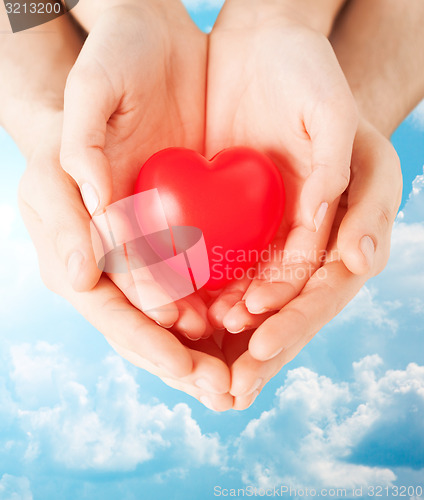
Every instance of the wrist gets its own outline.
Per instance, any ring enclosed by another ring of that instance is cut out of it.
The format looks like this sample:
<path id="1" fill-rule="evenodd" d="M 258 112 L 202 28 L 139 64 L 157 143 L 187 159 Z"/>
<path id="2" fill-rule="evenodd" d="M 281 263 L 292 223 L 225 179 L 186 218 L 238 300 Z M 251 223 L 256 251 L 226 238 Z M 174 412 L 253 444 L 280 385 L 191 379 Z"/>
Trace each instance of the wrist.
<path id="1" fill-rule="evenodd" d="M 70 21 L 68 16 L 62 16 L 49 22 L 47 29 L 44 25 L 35 27 L 20 33 L 4 33 L 0 38 L 1 55 L 0 60 L 0 124 L 12 135 L 22 152 L 27 156 L 40 136 L 39 131 L 42 124 L 63 109 L 63 94 L 67 76 L 75 61 L 82 45 L 82 41 Z"/>
<path id="2" fill-rule="evenodd" d="M 280 0 L 283 9 L 287 18 L 293 18 L 302 24 L 323 34 L 327 37 L 329 36 L 339 12 L 347 0 Z"/>
<path id="3" fill-rule="evenodd" d="M 294 25 L 300 25 L 319 32 L 327 36 L 330 34 L 332 27 L 341 7 L 343 6 L 346 0 L 227 0 L 223 8 L 223 15 L 218 18 L 218 25 L 221 17 L 225 18 L 228 16 L 235 18 L 244 25 L 250 27 L 260 25 L 264 23 L 274 23 L 276 19 Z"/>
<path id="4" fill-rule="evenodd" d="M 10 135 L 24 156 L 27 160 L 31 157 L 35 149 L 46 142 L 49 138 L 48 134 L 55 130 L 52 124 L 57 123 L 61 123 L 62 110 L 54 105 L 44 106 L 40 104 L 26 103 L 21 102 L 14 106 L 10 106 L 2 110 L 0 123 Z M 58 132 L 61 132 L 60 127 Z"/>
<path id="5" fill-rule="evenodd" d="M 131 15 L 132 13 L 139 14 L 145 17 L 153 14 L 161 18 L 168 18 L 175 21 L 175 15 L 185 14 L 189 20 L 189 15 L 180 0 L 150 0 L 141 2 L 140 0 L 80 0 L 76 6 L 72 10 L 72 15 L 87 32 L 90 32 L 100 17 L 112 10 L 116 12 L 127 12 Z"/>

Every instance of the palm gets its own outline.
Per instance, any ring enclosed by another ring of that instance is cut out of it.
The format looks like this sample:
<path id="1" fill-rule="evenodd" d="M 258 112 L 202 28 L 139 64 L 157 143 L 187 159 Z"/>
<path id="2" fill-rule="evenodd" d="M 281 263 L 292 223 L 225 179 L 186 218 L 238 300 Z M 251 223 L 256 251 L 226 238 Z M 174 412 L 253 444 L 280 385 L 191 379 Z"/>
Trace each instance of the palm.
<path id="1" fill-rule="evenodd" d="M 208 89 L 206 149 L 209 156 L 226 147 L 234 145 L 248 145 L 263 151 L 271 157 L 281 172 L 286 190 L 286 210 L 280 227 L 271 245 L 275 259 L 259 269 L 265 273 L 260 276 L 289 284 L 285 291 L 280 290 L 285 298 L 274 306 L 279 309 L 300 291 L 308 276 L 317 266 L 321 251 L 325 249 L 331 220 L 327 221 L 322 231 L 315 233 L 307 230 L 302 226 L 301 213 L 301 192 L 307 178 L 312 173 L 312 141 L 304 126 L 306 107 L 297 97 L 302 93 L 294 86 L 299 84 L 296 78 L 285 78 L 285 72 L 295 64 L 292 46 L 287 46 L 287 40 L 280 40 L 279 30 L 267 29 L 245 36 L 240 30 L 220 30 L 219 24 L 216 32 L 211 34 Z M 233 328 L 254 327 L 264 318 L 249 316 L 245 309 L 239 319 L 233 318 Z M 305 87 L 302 99 L 320 92 L 320 88 L 313 88 L 317 84 L 313 83 Z M 302 267 L 301 279 L 296 279 L 293 267 Z M 246 280 L 239 290 L 239 300 L 249 284 Z M 288 275 L 281 264 L 284 255 L 286 268 L 292 272 Z M 261 283 L 255 279 L 250 289 L 256 288 Z M 306 32 L 306 44 L 312 35 Z M 279 65 L 275 63 L 279 60 L 285 62 Z"/>
<path id="2" fill-rule="evenodd" d="M 106 11 L 90 33 L 76 66 L 85 68 L 95 76 L 98 86 L 91 85 L 94 99 L 99 100 L 103 110 L 98 113 L 94 128 L 99 138 L 94 137 L 94 152 L 101 151 L 103 164 L 110 166 L 111 196 L 108 202 L 115 202 L 132 195 L 140 167 L 152 154 L 166 147 L 182 146 L 202 152 L 204 142 L 205 78 L 207 37 L 197 29 L 186 12 L 176 24 L 167 19 L 168 13 L 158 6 L 140 5 L 135 8 Z M 196 338 L 209 334 L 206 307 L 196 294 L 178 302 L 176 308 L 152 281 L 147 269 L 141 269 L 131 273 L 109 275 L 115 284 L 125 293 L 131 302 L 162 325 L 167 327 L 175 323 L 176 330 Z M 124 231 L 125 222 L 121 219 L 113 223 L 113 231 Z"/>
<path id="3" fill-rule="evenodd" d="M 135 180 L 141 165 L 154 153 L 164 148 L 172 146 L 182 146 L 201 151 L 203 146 L 204 124 L 204 74 L 206 55 L 206 37 L 187 19 L 184 28 L 167 25 L 165 32 L 164 20 L 143 16 L 132 23 L 127 23 L 125 40 L 122 40 L 123 48 L 116 47 L 116 41 L 122 39 L 122 28 L 114 17 L 107 26 L 110 31 L 107 41 L 115 46 L 103 48 L 104 61 L 98 61 L 108 74 L 112 93 L 118 88 L 122 92 L 118 105 L 108 121 L 107 126 L 104 151 L 112 167 L 114 201 L 132 194 Z M 128 58 L 123 58 L 122 54 L 132 45 L 129 41 L 143 45 L 131 51 Z M 119 59 L 110 61 L 106 58 L 111 53 Z M 140 42 L 140 33 L 144 34 Z"/>

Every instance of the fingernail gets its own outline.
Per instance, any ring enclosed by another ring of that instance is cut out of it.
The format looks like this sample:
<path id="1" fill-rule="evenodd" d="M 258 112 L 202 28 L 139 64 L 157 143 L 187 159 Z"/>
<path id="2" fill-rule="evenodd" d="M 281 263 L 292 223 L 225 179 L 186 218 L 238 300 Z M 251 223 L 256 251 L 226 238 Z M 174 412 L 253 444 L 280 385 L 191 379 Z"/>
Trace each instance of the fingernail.
<path id="1" fill-rule="evenodd" d="M 201 335 L 199 338 L 199 336 L 195 337 L 190 336 L 187 332 L 183 332 L 183 333 L 189 340 L 193 341 L 197 341 L 201 339 Z"/>
<path id="2" fill-rule="evenodd" d="M 155 321 L 160 327 L 168 329 L 173 327 L 174 325 L 174 323 L 173 323 L 169 325 L 162 324 L 160 321 L 156 320 Z"/>
<path id="3" fill-rule="evenodd" d="M 232 334 L 237 334 L 243 332 L 245 329 L 244 325 L 242 328 L 236 331 L 231 330 L 227 328 L 228 332 Z"/>
<path id="4" fill-rule="evenodd" d="M 246 396 L 251 394 L 258 390 L 258 388 L 262 385 L 263 381 L 263 379 L 262 378 L 258 378 L 253 385 L 249 391 L 245 394 Z"/>
<path id="5" fill-rule="evenodd" d="M 212 386 L 212 385 L 206 378 L 202 377 L 195 381 L 195 385 L 199 388 L 206 391 L 207 392 L 213 393 L 217 393 L 216 389 Z"/>
<path id="6" fill-rule="evenodd" d="M 250 306 L 247 306 L 248 311 L 252 314 L 253 314 L 257 315 L 262 314 L 268 311 L 269 309 L 265 307 L 261 308 L 261 309 Z"/>
<path id="7" fill-rule="evenodd" d="M 80 274 L 82 265 L 84 258 L 80 251 L 76 251 L 71 254 L 68 260 L 67 267 L 68 271 L 68 275 L 71 282 L 73 285 L 77 280 Z"/>
<path id="8" fill-rule="evenodd" d="M 199 399 L 200 402 L 206 407 L 212 410 L 214 410 L 214 408 L 209 397 L 205 396 L 201 396 Z"/>
<path id="9" fill-rule="evenodd" d="M 368 264 L 370 271 L 372 268 L 374 263 L 375 251 L 375 245 L 373 239 L 369 236 L 365 236 L 361 238 L 359 246 Z"/>
<path id="10" fill-rule="evenodd" d="M 320 206 L 315 215 L 314 221 L 316 233 L 318 231 L 322 224 L 328 209 L 328 204 L 327 202 L 323 202 Z"/>
<path id="11" fill-rule="evenodd" d="M 278 355 L 283 351 L 283 348 L 281 348 L 279 349 L 272 354 L 272 355 L 267 358 L 266 357 L 266 361 L 274 358 Z"/>
<path id="12" fill-rule="evenodd" d="M 84 183 L 81 187 L 81 192 L 84 203 L 87 209 L 91 216 L 94 214 L 99 204 L 99 199 L 97 194 L 95 190 L 92 185 L 88 183 Z"/>

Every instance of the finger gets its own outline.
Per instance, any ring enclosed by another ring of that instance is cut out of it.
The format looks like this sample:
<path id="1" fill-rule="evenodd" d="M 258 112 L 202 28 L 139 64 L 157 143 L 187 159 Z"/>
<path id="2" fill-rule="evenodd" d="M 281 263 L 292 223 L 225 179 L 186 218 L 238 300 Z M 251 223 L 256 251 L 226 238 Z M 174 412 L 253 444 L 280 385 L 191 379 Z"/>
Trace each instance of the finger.
<path id="1" fill-rule="evenodd" d="M 225 327 L 223 321 L 225 316 L 233 306 L 241 300 L 248 287 L 251 282 L 246 276 L 243 279 L 234 281 L 227 285 L 210 306 L 208 313 L 209 320 L 214 328 L 219 329 L 224 329 Z"/>
<path id="2" fill-rule="evenodd" d="M 310 339 L 306 339 L 303 337 L 291 347 L 285 350 L 274 358 L 268 361 L 259 361 L 253 358 L 248 351 L 243 353 L 235 362 L 232 366 L 231 375 L 232 373 L 232 385 L 230 391 L 234 396 L 234 409 L 245 409 L 251 405 L 265 385 L 275 376 L 279 373 L 283 366 L 290 362 L 305 346 Z"/>
<path id="3" fill-rule="evenodd" d="M 356 294 L 365 282 L 366 278 L 352 274 L 341 261 L 328 262 L 314 274 L 300 294 L 279 312 L 268 319 L 254 332 L 249 344 L 249 351 L 254 358 L 263 361 L 269 360 L 281 353 L 283 349 L 288 349 L 301 339 L 312 337 L 346 305 Z"/>
<path id="4" fill-rule="evenodd" d="M 133 201 L 130 197 L 109 206 L 104 213 L 92 218 L 92 223 L 101 239 L 101 251 L 98 260 L 104 262 L 104 270 L 110 278 L 121 290 L 125 294 L 132 304 L 160 325 L 166 328 L 172 327 L 178 318 L 178 308 L 170 294 L 173 290 L 165 289 L 167 283 L 162 274 L 160 268 L 149 265 L 151 247 L 143 243 L 144 240 L 140 238 L 140 229 L 133 210 Z"/>
<path id="5" fill-rule="evenodd" d="M 138 310 L 132 306 L 119 289 L 104 274 L 100 279 L 96 287 L 87 292 L 75 292 L 66 278 L 66 272 L 47 233 L 38 216 L 24 207 L 23 211 L 23 217 L 38 254 L 41 272 L 54 291 L 65 298 L 96 328 L 104 335 L 120 346 L 139 355 L 158 367 L 164 369 L 178 378 L 191 374 L 193 364 L 192 358 L 188 350 L 171 332 L 156 325 Z"/>
<path id="6" fill-rule="evenodd" d="M 64 119 L 61 152 L 60 157 L 62 167 L 77 183 L 80 188 L 85 205 L 90 215 L 101 213 L 112 200 L 112 183 L 110 165 L 104 151 L 106 136 L 107 123 L 119 102 L 107 76 L 100 66 L 94 60 L 90 61 L 90 48 L 88 43 L 84 48 L 84 52 L 77 61 L 68 78 L 65 90 L 64 103 Z"/>
<path id="7" fill-rule="evenodd" d="M 229 376 L 226 377 L 226 383 L 225 388 L 228 390 L 223 390 L 224 385 L 220 388 L 220 392 L 217 391 L 213 383 L 205 382 L 205 375 L 211 379 L 216 376 L 217 366 L 212 366 L 205 361 L 206 353 L 192 352 L 194 363 L 193 371 L 189 376 L 182 378 L 176 378 L 162 368 L 157 367 L 145 359 L 133 352 L 123 348 L 109 339 L 107 339 L 116 352 L 134 365 L 146 370 L 162 379 L 165 383 L 171 387 L 186 393 L 198 400 L 207 407 L 215 411 L 225 411 L 231 408 L 233 403 L 233 397 L 228 393 L 229 383 Z M 223 368 L 228 374 L 228 367 L 218 367 Z"/>
<path id="8" fill-rule="evenodd" d="M 272 312 L 261 314 L 251 314 L 246 307 L 246 303 L 242 300 L 235 304 L 226 315 L 223 322 L 225 327 L 229 333 L 237 334 L 256 328 L 272 314 Z"/>
<path id="9" fill-rule="evenodd" d="M 258 264 L 258 276 L 265 279 L 254 279 L 243 297 L 244 303 L 238 303 L 226 315 L 223 322 L 227 329 L 232 332 L 239 332 L 251 328 L 256 328 L 270 316 L 270 312 L 279 310 L 300 293 L 307 281 L 321 264 L 324 256 L 323 250 L 326 246 L 337 206 L 337 204 L 333 204 L 319 232 L 312 232 L 300 225 L 293 228 L 288 234 L 283 247 L 280 252 L 275 252 L 270 262 L 265 264 Z"/>
<path id="10" fill-rule="evenodd" d="M 329 206 L 342 194 L 349 184 L 350 174 L 350 167 L 353 143 L 358 124 L 358 115 L 356 105 L 353 97 L 346 85 L 341 88 L 336 96 L 332 98 L 332 102 L 324 101 L 313 109 L 312 116 L 305 121 L 305 126 L 311 140 L 312 150 L 312 171 L 306 180 L 302 190 L 300 199 L 302 219 L 304 226 L 311 231 L 317 231 L 321 225 Z"/>
<path id="11" fill-rule="evenodd" d="M 179 318 L 174 327 L 178 333 L 185 335 L 188 339 L 192 340 L 207 339 L 212 334 L 214 330 L 208 319 L 208 309 L 204 301 L 197 293 L 194 293 L 176 302 L 179 312 Z"/>
<path id="12" fill-rule="evenodd" d="M 87 291 L 94 287 L 100 278 L 101 271 L 97 265 L 93 249 L 90 219 L 82 203 L 78 189 L 74 182 L 58 167 L 60 161 L 52 161 L 36 158 L 28 167 L 21 181 L 19 189 L 19 199 L 22 214 L 33 214 L 32 220 L 36 220 L 42 225 L 46 240 L 51 241 L 61 265 L 66 274 L 65 278 L 76 291 Z M 39 186 L 42 178 L 42 190 Z"/>
<path id="13" fill-rule="evenodd" d="M 229 392 L 231 381 L 229 368 L 222 352 L 214 340 L 210 339 L 205 340 L 203 339 L 193 342 L 181 336 L 177 335 L 182 344 L 189 348 L 193 362 L 193 369 L 191 373 L 183 379 L 184 382 L 191 383 L 197 387 L 209 393 L 220 394 L 224 394 Z"/>
<path id="14" fill-rule="evenodd" d="M 262 362 L 254 359 L 248 351 L 248 347 L 250 339 L 254 331 L 248 331 L 241 335 L 234 336 L 232 335 L 226 335 L 223 340 L 222 348 L 226 358 L 227 362 L 231 369 L 231 383 L 230 392 L 236 399 L 241 397 L 244 400 L 239 402 L 237 409 L 244 409 L 256 396 L 264 385 L 264 381 L 262 371 L 263 366 L 272 364 L 272 362 Z"/>
<path id="15" fill-rule="evenodd" d="M 266 383 L 271 377 L 270 372 L 274 373 L 274 367 L 278 365 L 278 360 L 260 361 L 252 357 L 248 350 L 249 342 L 254 332 L 251 331 L 239 336 L 226 336 L 222 347 L 228 363 L 231 368 L 231 385 L 230 392 L 236 399 L 235 403 L 240 398 L 239 403 L 245 405 L 249 404 L 250 400 L 254 400 Z M 239 405 L 236 406 L 239 410 Z"/>
<path id="16" fill-rule="evenodd" d="M 233 407 L 234 398 L 229 393 L 223 394 L 216 394 L 206 393 L 188 384 L 186 384 L 178 380 L 162 377 L 162 380 L 169 386 L 177 390 L 184 392 L 198 400 L 201 403 L 207 408 L 214 411 L 219 412 L 227 411 Z"/>
<path id="17" fill-rule="evenodd" d="M 192 370 L 192 359 L 186 347 L 169 331 L 158 326 L 130 304 L 122 294 L 108 278 L 103 276 L 94 290 L 76 296 L 72 294 L 65 294 L 65 296 L 96 328 L 113 341 L 128 350 L 134 352 L 177 377 L 187 376 Z"/>
<path id="18" fill-rule="evenodd" d="M 171 328 L 176 322 L 179 316 L 178 307 L 173 301 L 153 278 L 150 273 L 147 267 L 136 269 L 131 269 L 130 264 L 128 264 L 127 272 L 121 273 L 108 273 L 109 277 L 124 294 L 133 305 L 161 326 L 165 328 Z M 124 254 L 121 259 L 126 260 L 128 256 Z"/>
<path id="19" fill-rule="evenodd" d="M 230 392 L 234 397 L 234 401 L 233 408 L 237 410 L 243 410 L 249 407 L 254 401 L 268 381 L 276 372 L 275 368 L 278 364 L 278 360 L 263 361 L 259 361 L 253 358 L 248 350 L 248 344 L 253 332 L 246 332 L 246 334 L 239 336 L 225 336 L 222 347 L 228 363 L 231 368 L 231 385 Z"/>
<path id="20" fill-rule="evenodd" d="M 258 390 L 251 394 L 252 395 L 234 397 L 233 408 L 235 410 L 241 411 L 247 409 L 253 404 L 260 392 L 259 390 Z"/>
<path id="21" fill-rule="evenodd" d="M 202 393 L 220 395 L 228 393 L 230 388 L 230 374 L 229 369 L 222 355 L 215 343 L 209 341 L 205 341 L 197 343 L 186 343 L 185 345 L 192 359 L 192 369 L 190 373 L 183 377 L 176 377 L 164 367 L 158 367 L 152 364 L 150 360 L 140 356 L 137 352 L 131 351 L 120 345 L 108 338 L 108 342 L 122 355 L 133 364 L 147 370 L 152 373 L 162 378 L 164 377 L 176 379 L 187 386 L 192 386 L 199 394 Z"/>
<path id="22" fill-rule="evenodd" d="M 389 255 L 391 230 L 400 204 L 402 192 L 402 176 L 398 156 L 390 143 L 369 125 L 358 133 L 354 148 L 352 162 L 352 169 L 353 175 L 348 194 L 348 210 L 342 221 L 338 235 L 338 246 L 342 259 L 349 270 L 356 274 L 376 274 L 382 270 L 387 262 Z"/>

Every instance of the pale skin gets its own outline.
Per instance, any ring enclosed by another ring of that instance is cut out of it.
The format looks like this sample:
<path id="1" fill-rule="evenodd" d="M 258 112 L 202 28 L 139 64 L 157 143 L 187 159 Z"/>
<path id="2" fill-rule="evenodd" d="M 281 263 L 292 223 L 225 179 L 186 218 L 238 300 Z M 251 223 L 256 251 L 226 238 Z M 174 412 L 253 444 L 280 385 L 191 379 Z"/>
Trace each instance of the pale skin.
<path id="1" fill-rule="evenodd" d="M 21 147 L 31 159 L 26 184 L 30 186 L 37 185 L 40 171 L 50 172 L 51 182 L 48 187 L 40 186 L 40 193 L 49 188 L 54 191 L 58 208 L 57 217 L 67 218 L 71 205 L 78 214 L 74 221 L 69 220 L 69 227 L 82 228 L 58 237 L 56 216 L 43 207 L 43 196 L 33 197 L 30 188 L 25 191 L 25 180 L 21 191 L 22 205 L 33 207 L 26 214 L 26 222 L 39 252 L 41 267 L 52 271 L 50 275 L 50 287 L 67 297 L 109 340 L 119 352 L 132 362 L 158 375 L 167 383 L 196 397 L 213 409 L 222 410 L 232 407 L 242 409 L 252 403 L 258 392 L 283 365 L 292 359 L 317 331 L 337 313 L 356 293 L 368 277 L 380 271 L 388 257 L 390 229 L 397 210 L 401 183 L 397 158 L 387 140 L 366 122 L 361 121 L 353 149 L 352 171 L 354 175 L 333 223 L 330 210 L 318 232 L 310 231 L 315 211 L 299 205 L 299 212 L 306 214 L 301 220 L 307 228 L 299 227 L 297 232 L 308 236 L 310 245 L 316 244 L 330 251 L 335 249 L 336 241 L 343 260 L 329 260 L 324 267 L 325 273 L 317 273 L 291 297 L 286 293 L 287 283 L 271 284 L 277 286 L 277 303 L 270 308 L 281 311 L 274 315 L 272 310 L 266 316 L 250 314 L 242 302 L 233 316 L 247 322 L 248 327 L 257 326 L 272 314 L 254 333 L 250 331 L 237 335 L 226 335 L 221 350 L 213 340 L 201 340 L 194 344 L 158 326 L 136 310 L 108 278 L 102 277 L 98 285 L 90 291 L 76 292 L 71 285 L 81 290 L 89 290 L 98 278 L 98 273 L 89 257 L 85 263 L 87 272 L 78 273 L 83 282 L 71 284 L 65 261 L 71 249 L 82 249 L 90 257 L 85 228 L 90 217 L 82 204 L 77 185 L 69 177 L 56 171 L 58 163 L 59 138 L 53 134 L 52 142 L 36 149 L 21 140 Z M 287 148 L 268 122 L 274 123 L 277 130 L 279 122 L 261 118 L 262 110 L 249 103 L 248 95 L 240 105 L 246 118 L 259 127 L 259 131 L 235 125 L 226 137 L 252 141 L 255 147 L 264 148 L 273 147 L 284 154 Z M 337 69 L 332 62 L 330 49 L 318 35 L 308 33 L 310 27 L 327 35 L 342 2 L 326 2 L 328 16 L 312 27 L 305 16 L 309 11 L 306 0 L 298 4 L 303 10 L 296 11 L 293 7 L 281 10 L 281 22 L 285 27 L 285 37 L 295 36 L 296 28 L 324 45 L 324 60 L 329 57 L 329 67 Z M 220 59 L 219 42 L 225 37 L 231 37 L 231 19 L 238 11 L 237 2 L 228 2 L 211 37 L 211 66 Z M 333 32 L 335 52 L 349 54 L 348 43 L 352 43 L 352 28 L 344 41 L 343 30 L 350 18 L 342 18 L 338 32 L 338 24 Z M 45 106 L 39 115 L 47 124 L 39 133 L 60 128 L 59 96 L 53 113 L 49 113 L 49 106 Z M 365 79 L 362 86 L 353 90 L 362 114 L 372 121 L 373 115 L 372 106 L 365 107 L 368 86 L 374 83 Z M 206 147 L 212 149 L 220 147 L 223 140 L 213 130 L 213 115 L 208 117 Z M 225 106 L 215 98 L 212 89 L 207 98 L 216 104 L 217 122 L 227 114 L 231 123 L 231 106 Z M 13 123 L 13 111 L 0 117 L 15 137 L 23 136 L 23 126 Z M 375 249 L 372 260 L 366 259 L 359 245 L 362 236 L 371 236 Z M 355 59 L 356 52 L 341 61 L 349 80 L 349 68 L 363 65 L 364 54 Z M 266 2 L 257 23 L 269 23 L 266 7 L 275 19 L 275 2 Z M 217 71 L 208 73 L 218 96 L 223 73 L 217 62 Z M 81 175 L 80 165 L 66 167 L 66 152 L 64 166 L 81 187 L 85 180 Z M 102 181 L 102 168 L 92 171 L 88 165 L 83 174 L 88 175 L 92 184 Z M 410 110 L 403 103 L 403 115 L 394 115 L 389 125 L 375 124 L 384 131 L 398 125 L 394 117 L 401 118 Z M 57 87 L 63 91 L 63 82 L 73 62 L 71 55 Z M 217 304 L 208 312 L 212 320 L 223 320 L 225 315 L 216 315 Z M 237 303 L 242 296 L 247 284 L 236 284 Z M 193 105 L 193 115 L 196 119 L 183 120 L 184 124 L 201 122 Z M 202 378 L 210 382 L 206 390 L 195 384 Z M 42 102 L 42 95 L 34 92 L 29 102 Z M 90 30 L 96 16 L 87 16 L 86 28 Z M 107 201 L 108 186 L 98 188 Z M 299 194 L 302 187 L 301 181 L 292 182 Z M 236 40 L 232 46 L 237 49 L 240 30 L 236 30 Z M 93 165 L 107 165 L 104 159 L 93 161 Z M 261 25 L 249 27 L 255 32 L 261 32 Z M 220 346 L 222 333 L 213 335 Z M 255 91 L 261 92 L 260 83 L 252 85 Z M 84 137 L 74 135 L 73 140 L 85 141 Z M 268 48 L 272 48 L 274 40 L 268 37 Z M 283 352 L 266 360 L 282 347 Z M 294 171 L 293 179 L 304 178 Z M 240 71 L 245 70 L 245 60 L 240 66 Z M 195 33 L 201 46 L 203 38 Z M 295 126 L 286 130 L 294 134 Z M 184 133 L 175 140 L 179 141 L 184 139 Z M 100 134 L 86 136 L 98 139 Z M 223 51 L 224 67 L 227 53 Z M 185 311 L 197 310 L 188 306 Z M 250 56 L 249 64 L 256 64 Z M 327 246 L 327 238 L 331 231 L 331 236 Z M 217 49 L 214 56 L 214 39 Z M 345 89 L 342 82 L 337 87 Z M 85 105 L 90 105 L 79 95 Z M 161 148 L 159 142 L 152 146 Z M 156 365 L 166 366 L 166 371 Z M 190 92 L 190 99 L 197 93 Z M 62 286 L 58 287 L 58 275 Z M 43 58 L 47 50 L 43 47 Z M 392 182 L 381 181 L 389 178 Z M 344 81 L 336 76 L 338 82 Z M 35 212 L 37 217 L 30 217 Z"/>
<path id="2" fill-rule="evenodd" d="M 115 349 L 139 366 L 162 378 L 166 383 L 195 397 L 214 410 L 223 411 L 232 407 L 233 397 L 229 394 L 230 374 L 222 353 L 213 341 L 201 340 L 194 345 L 184 344 L 184 339 L 159 326 L 140 312 L 106 276 L 102 276 L 94 288 L 92 283 L 85 284 L 87 291 L 76 291 L 69 278 L 66 258 L 70 249 L 77 248 L 92 258 L 91 242 L 88 230 L 90 217 L 83 203 L 77 184 L 61 167 L 59 159 L 63 116 L 63 91 L 66 79 L 83 43 L 74 31 L 67 17 L 62 17 L 49 24 L 48 35 L 44 34 L 41 27 L 30 33 L 22 33 L 17 44 L 12 43 L 14 35 L 3 35 L 0 41 L 2 54 L 2 75 L 7 68 L 8 79 L 1 81 L 1 94 L 4 98 L 1 108 L 1 121 L 18 143 L 28 160 L 28 166 L 20 184 L 19 199 L 21 213 L 37 250 L 42 278 L 50 289 L 62 295 L 102 333 Z M 39 59 L 44 62 L 39 81 L 27 77 L 27 73 L 37 75 Z M 45 74 L 55 74 L 46 96 L 44 80 Z M 2 18 L 2 29 L 8 30 L 7 19 Z M 69 50 L 63 51 L 64 41 L 68 44 Z M 17 57 L 21 61 L 19 66 L 13 64 Z M 101 273 L 97 270 L 94 280 L 98 280 Z M 12 111 L 19 109 L 18 118 Z"/>
<path id="3" fill-rule="evenodd" d="M 90 16 L 85 13 L 87 2 L 82 1 L 75 14 L 90 33 L 68 78 L 65 95 L 65 112 L 61 160 L 62 166 L 78 183 L 87 208 L 91 214 L 100 213 L 108 204 L 133 194 L 134 180 L 142 164 L 156 151 L 172 146 L 181 146 L 201 151 L 204 140 L 204 68 L 207 45 L 206 36 L 197 29 L 179 2 L 128 3 L 122 7 L 111 5 L 106 10 L 103 4 L 90 3 L 90 7 L 97 9 L 97 22 L 90 26 Z M 183 300 L 143 312 L 161 325 L 194 339 L 208 336 L 212 330 L 207 321 L 207 311 L 202 300 L 195 295 Z M 128 274 L 110 276 L 136 307 L 142 309 L 143 298 L 162 293 L 154 281 L 135 279 Z M 83 258 L 70 270 L 78 280 L 85 272 L 98 273 L 94 265 Z"/>
<path id="4" fill-rule="evenodd" d="M 206 141 L 206 155 L 212 156 L 221 149 L 238 144 L 245 144 L 263 151 L 273 158 L 283 177 L 287 195 L 287 209 L 280 228 L 271 246 L 278 257 L 284 251 L 284 259 L 261 264 L 261 272 L 272 277 L 267 279 L 243 280 L 231 283 L 210 308 L 210 319 L 216 327 L 224 327 L 234 333 L 257 327 L 264 319 L 263 313 L 279 310 L 299 293 L 309 278 L 319 266 L 322 253 L 326 247 L 339 197 L 348 185 L 353 142 L 357 128 L 356 104 L 329 42 L 323 34 L 307 26 L 300 16 L 295 16 L 285 8 L 285 2 L 275 2 L 265 7 L 260 2 L 250 1 L 248 9 L 244 3 L 235 1 L 225 4 L 210 38 Z M 324 204 L 329 208 L 327 213 L 321 209 Z"/>

